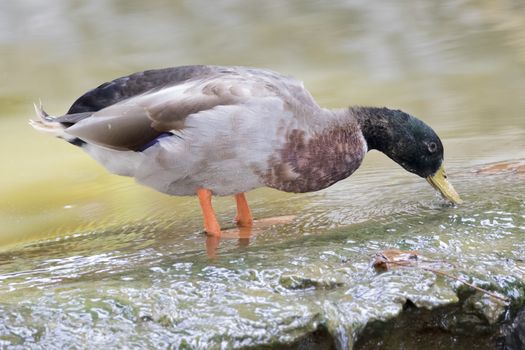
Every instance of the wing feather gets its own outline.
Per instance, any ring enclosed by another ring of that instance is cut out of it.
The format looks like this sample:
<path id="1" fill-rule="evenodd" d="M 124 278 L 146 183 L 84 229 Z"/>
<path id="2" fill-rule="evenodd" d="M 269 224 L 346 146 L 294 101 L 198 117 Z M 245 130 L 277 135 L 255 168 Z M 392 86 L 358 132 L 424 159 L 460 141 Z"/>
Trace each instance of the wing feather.
<path id="1" fill-rule="evenodd" d="M 213 109 L 218 106 L 237 105 L 256 100 L 261 104 L 268 97 L 281 99 L 286 108 L 297 111 L 317 105 L 309 93 L 303 88 L 302 83 L 294 79 L 269 71 L 243 67 L 192 66 L 174 68 L 141 72 L 106 83 L 80 97 L 68 111 L 82 118 L 64 116 L 64 121 L 76 122 L 65 130 L 69 134 L 85 141 L 116 150 L 143 150 L 145 145 L 166 133 L 184 129 L 186 117 Z M 92 113 L 87 119 L 84 113 Z"/>
<path id="2" fill-rule="evenodd" d="M 141 150 L 145 144 L 165 133 L 183 129 L 186 118 L 190 115 L 211 109 L 218 106 L 242 103 L 243 98 L 234 96 L 225 89 L 218 89 L 213 93 L 204 93 L 202 89 L 210 84 L 199 84 L 195 82 L 175 86 L 158 91 L 133 97 L 95 112 L 88 118 L 83 119 L 66 129 L 67 133 L 88 142 L 116 150 Z"/>
<path id="3" fill-rule="evenodd" d="M 205 76 L 215 70 L 213 66 L 196 66 L 185 66 L 143 71 L 119 78 L 103 84 L 96 88 L 89 91 L 77 99 L 68 110 L 67 114 L 72 114 L 86 112 L 94 112 L 120 102 L 131 97 L 145 93 L 154 90 L 183 83 L 189 80 Z"/>

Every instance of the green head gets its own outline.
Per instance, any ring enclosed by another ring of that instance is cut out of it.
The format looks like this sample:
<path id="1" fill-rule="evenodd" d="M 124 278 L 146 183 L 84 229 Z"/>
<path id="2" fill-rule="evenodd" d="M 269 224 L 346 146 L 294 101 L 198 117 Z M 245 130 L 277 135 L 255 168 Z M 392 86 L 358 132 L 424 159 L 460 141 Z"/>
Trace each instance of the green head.
<path id="1" fill-rule="evenodd" d="M 426 124 L 420 120 L 402 111 L 383 108 L 356 107 L 351 110 L 359 122 L 369 150 L 375 149 L 384 153 L 405 169 L 424 178 L 447 199 L 457 204 L 461 203 L 461 199 L 447 179 L 443 164 L 443 145 L 436 133 Z"/>

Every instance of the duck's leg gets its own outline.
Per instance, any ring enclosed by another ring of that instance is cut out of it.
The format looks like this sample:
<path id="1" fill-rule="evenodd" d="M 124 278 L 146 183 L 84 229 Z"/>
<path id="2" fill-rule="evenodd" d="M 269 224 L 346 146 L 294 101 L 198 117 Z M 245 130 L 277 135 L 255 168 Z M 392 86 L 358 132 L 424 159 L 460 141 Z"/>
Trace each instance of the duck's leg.
<path id="1" fill-rule="evenodd" d="M 211 203 L 212 195 L 211 191 L 207 189 L 202 188 L 197 190 L 197 195 L 198 195 L 201 208 L 204 219 L 204 223 L 205 231 L 209 234 L 215 236 L 221 236 L 221 230 Z"/>
<path id="2" fill-rule="evenodd" d="M 235 195 L 237 206 L 237 214 L 235 220 L 238 226 L 243 227 L 249 227 L 253 225 L 253 220 L 251 212 L 246 199 L 244 193 L 240 193 Z"/>

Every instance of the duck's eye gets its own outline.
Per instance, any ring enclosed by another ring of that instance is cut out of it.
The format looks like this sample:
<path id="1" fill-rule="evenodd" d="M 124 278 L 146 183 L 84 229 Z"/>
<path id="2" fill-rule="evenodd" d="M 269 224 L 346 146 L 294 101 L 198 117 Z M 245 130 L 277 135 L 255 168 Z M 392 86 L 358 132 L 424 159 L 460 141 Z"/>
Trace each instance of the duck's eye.
<path id="1" fill-rule="evenodd" d="M 437 148 L 437 144 L 434 142 L 430 142 L 428 145 L 428 150 L 431 154 L 432 153 L 436 152 Z"/>

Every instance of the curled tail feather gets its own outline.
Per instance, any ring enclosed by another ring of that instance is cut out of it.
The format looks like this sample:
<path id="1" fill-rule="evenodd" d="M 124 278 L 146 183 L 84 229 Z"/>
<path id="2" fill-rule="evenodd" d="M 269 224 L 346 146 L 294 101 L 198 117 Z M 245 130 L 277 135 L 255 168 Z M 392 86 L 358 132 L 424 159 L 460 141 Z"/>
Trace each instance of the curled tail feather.
<path id="1" fill-rule="evenodd" d="M 64 125 L 57 121 L 55 117 L 51 116 L 47 113 L 44 110 L 41 103 L 38 105 L 34 104 L 36 114 L 39 119 L 35 120 L 29 120 L 29 124 L 35 129 L 41 132 L 46 133 L 52 136 L 64 139 L 67 141 L 72 141 L 75 137 L 67 134 L 65 131 L 66 127 Z"/>

